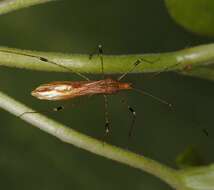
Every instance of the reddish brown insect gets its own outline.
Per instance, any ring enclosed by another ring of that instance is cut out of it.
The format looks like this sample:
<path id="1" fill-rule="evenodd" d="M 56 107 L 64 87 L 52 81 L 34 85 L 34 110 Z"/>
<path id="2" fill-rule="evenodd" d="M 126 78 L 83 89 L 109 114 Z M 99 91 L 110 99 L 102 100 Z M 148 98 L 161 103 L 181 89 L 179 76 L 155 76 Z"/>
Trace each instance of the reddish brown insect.
<path id="1" fill-rule="evenodd" d="M 22 53 L 13 52 L 5 49 L 5 52 L 14 53 L 35 58 L 41 61 L 56 65 L 63 68 L 75 73 L 84 79 L 84 81 L 56 81 L 41 85 L 34 90 L 30 93 L 35 97 L 39 99 L 53 101 L 62 100 L 66 100 L 76 98 L 81 96 L 98 95 L 103 95 L 104 99 L 105 107 L 105 130 L 106 134 L 110 132 L 109 124 L 110 124 L 108 116 L 107 105 L 108 107 L 107 95 L 114 94 L 120 91 L 125 90 L 133 90 L 144 94 L 151 97 L 160 102 L 166 104 L 171 107 L 171 104 L 157 97 L 152 95 L 149 93 L 132 87 L 131 83 L 123 82 L 119 81 L 126 76 L 129 72 L 133 71 L 135 67 L 142 62 L 153 63 L 148 61 L 141 58 L 134 63 L 133 67 L 127 72 L 122 75 L 116 80 L 109 78 L 105 78 L 104 73 L 103 62 L 103 58 L 102 56 L 103 52 L 100 44 L 98 47 L 101 64 L 102 73 L 104 79 L 95 81 L 90 81 L 87 77 L 82 74 L 78 72 L 74 72 L 74 71 L 66 67 L 44 57 Z M 125 100 L 121 101 L 126 104 L 133 117 L 132 118 L 132 122 L 131 127 L 129 132 L 129 136 L 131 136 L 132 131 L 135 120 L 136 114 L 133 108 L 128 105 Z M 60 107 L 55 108 L 52 110 L 57 111 L 64 109 L 61 105 Z M 30 113 L 26 112 L 24 113 Z"/>
<path id="2" fill-rule="evenodd" d="M 44 84 L 35 89 L 31 94 L 37 98 L 40 99 L 53 101 L 54 100 L 62 100 L 71 99 L 82 96 L 101 94 L 105 95 L 109 94 L 113 94 L 118 92 L 122 90 L 128 90 L 132 89 L 131 84 L 131 83 L 120 82 L 116 80 L 110 79 L 112 78 L 108 78 L 106 79 L 95 81 L 73 81 L 75 82 L 69 81 L 59 81 L 53 82 L 46 84 Z"/>

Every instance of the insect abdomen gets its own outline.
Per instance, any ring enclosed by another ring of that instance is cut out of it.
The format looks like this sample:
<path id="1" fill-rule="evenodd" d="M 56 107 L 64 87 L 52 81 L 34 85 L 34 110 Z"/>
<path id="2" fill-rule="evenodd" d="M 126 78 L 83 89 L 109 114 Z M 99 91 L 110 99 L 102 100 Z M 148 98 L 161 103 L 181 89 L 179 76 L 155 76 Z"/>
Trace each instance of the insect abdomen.
<path id="1" fill-rule="evenodd" d="M 31 92 L 32 96 L 34 96 L 39 99 L 48 100 L 61 100 L 71 98 L 76 94 L 75 91 L 79 88 L 75 88 L 71 85 L 73 84 L 66 81 L 61 81 L 63 82 L 54 82 L 46 84 L 44 84 L 38 87 L 33 91 Z"/>

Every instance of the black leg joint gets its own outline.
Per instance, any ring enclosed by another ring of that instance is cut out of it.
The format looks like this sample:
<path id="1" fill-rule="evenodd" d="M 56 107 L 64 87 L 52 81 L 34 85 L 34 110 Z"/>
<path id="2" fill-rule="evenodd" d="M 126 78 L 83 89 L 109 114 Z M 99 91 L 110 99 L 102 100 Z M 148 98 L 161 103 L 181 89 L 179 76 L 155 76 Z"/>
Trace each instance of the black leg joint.
<path id="1" fill-rule="evenodd" d="M 132 107 L 128 107 L 128 108 L 133 115 L 134 116 L 136 116 L 136 113 Z"/>
<path id="2" fill-rule="evenodd" d="M 105 133 L 108 134 L 109 134 L 110 130 L 110 123 L 107 121 L 105 124 Z"/>
<path id="3" fill-rule="evenodd" d="M 103 52 L 102 45 L 98 45 L 98 48 L 99 54 L 103 54 Z"/>
<path id="4" fill-rule="evenodd" d="M 134 66 L 136 66 L 140 64 L 142 62 L 138 59 L 134 64 Z"/>
<path id="5" fill-rule="evenodd" d="M 46 62 L 48 62 L 48 59 L 43 57 L 39 57 L 40 60 Z"/>
<path id="6" fill-rule="evenodd" d="M 53 111 L 60 111 L 65 108 L 62 106 L 60 106 L 55 108 L 54 107 Z"/>

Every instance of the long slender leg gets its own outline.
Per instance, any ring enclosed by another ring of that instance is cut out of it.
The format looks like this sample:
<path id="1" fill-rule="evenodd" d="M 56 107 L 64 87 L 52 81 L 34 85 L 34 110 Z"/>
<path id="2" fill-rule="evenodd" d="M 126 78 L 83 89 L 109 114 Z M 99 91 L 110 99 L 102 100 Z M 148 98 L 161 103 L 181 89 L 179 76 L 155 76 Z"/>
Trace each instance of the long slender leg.
<path id="1" fill-rule="evenodd" d="M 122 97 L 121 102 L 126 105 L 128 109 L 132 115 L 131 127 L 130 125 L 128 136 L 131 137 L 133 133 L 134 126 L 136 119 L 136 113 L 134 109 L 128 104 L 126 99 L 124 98 L 126 97 Z"/>
<path id="2" fill-rule="evenodd" d="M 153 61 L 151 61 L 144 58 L 141 58 L 137 59 L 134 63 L 132 68 L 125 73 L 123 74 L 119 77 L 118 78 L 117 80 L 119 81 L 125 77 L 126 75 L 135 70 L 135 69 L 139 64 L 145 62 L 143 63 L 148 63 L 152 64 L 159 60 L 160 59 Z M 151 76 L 154 77 L 160 74 L 160 73 L 165 72 L 179 65 L 181 63 L 176 63 L 176 64 L 169 66 L 160 71 L 156 72 Z"/>
<path id="3" fill-rule="evenodd" d="M 67 104 L 62 106 L 63 105 L 60 105 L 51 109 L 47 109 L 36 111 L 31 111 L 33 112 L 29 111 L 28 113 L 28 111 L 23 113 L 18 116 L 18 117 L 22 117 L 27 114 L 44 113 L 54 112 L 58 112 L 68 108 L 69 107 L 73 107 L 77 105 L 77 103 L 72 102 L 69 104 L 68 102 Z M 80 102 L 81 101 L 77 102 L 80 103 Z"/>
<path id="4" fill-rule="evenodd" d="M 103 57 L 103 50 L 102 45 L 98 45 L 98 50 L 101 63 L 101 70 L 103 78 L 104 80 L 105 78 L 104 70 Z"/>
<path id="5" fill-rule="evenodd" d="M 104 99 L 105 116 L 105 136 L 109 135 L 110 131 L 110 123 L 108 109 L 108 100 L 107 95 L 103 95 Z M 102 45 L 98 45 L 98 51 L 100 59 L 101 67 L 102 77 L 104 81 L 105 78 L 104 70 L 103 57 L 103 50 Z M 105 88 L 107 88 L 107 84 L 105 80 Z"/>
<path id="6" fill-rule="evenodd" d="M 19 52 L 15 52 L 11 50 L 0 50 L 0 52 L 11 53 L 15 54 L 29 57 L 37 59 L 43 62 L 44 62 L 57 66 L 69 71 L 74 73 L 79 76 L 85 80 L 88 80 L 89 82 L 90 79 L 84 75 L 67 67 L 61 64 L 51 60 L 45 57 L 39 55 L 35 55 L 26 53 Z"/>
<path id="7" fill-rule="evenodd" d="M 104 103 L 105 113 L 105 135 L 108 135 L 110 132 L 110 123 L 108 109 L 108 102 L 107 95 L 103 95 L 104 99 Z"/>
<path id="8" fill-rule="evenodd" d="M 136 118 L 136 113 L 132 107 L 128 106 L 129 111 L 131 112 L 133 117 L 132 116 L 132 121 L 129 131 L 129 137 L 131 137 L 133 133 L 134 126 Z"/>
<path id="9" fill-rule="evenodd" d="M 118 78 L 117 80 L 119 81 L 123 78 L 129 73 L 133 71 L 136 67 L 136 66 L 140 64 L 141 62 L 142 61 L 138 60 L 136 61 L 135 61 L 132 68 L 125 73 L 123 74 L 119 77 Z"/>
<path id="10" fill-rule="evenodd" d="M 133 67 L 125 73 L 123 74 L 119 77 L 118 78 L 117 80 L 119 81 L 125 77 L 126 75 L 135 70 L 135 69 L 139 64 L 145 62 L 143 63 L 148 63 L 152 64 L 158 60 L 152 61 L 148 60 L 144 58 L 140 58 L 138 59 L 133 63 Z"/>
<path id="11" fill-rule="evenodd" d="M 23 113 L 18 116 L 19 117 L 21 118 L 22 117 L 27 114 L 41 113 L 56 112 L 63 110 L 65 107 L 63 106 L 57 106 L 59 107 L 55 107 L 51 109 L 46 110 L 34 111 L 28 111 Z"/>
<path id="12" fill-rule="evenodd" d="M 108 110 L 108 102 L 107 95 L 103 95 L 104 99 L 105 113 L 105 135 L 108 135 L 110 132 L 110 124 Z M 101 70 L 103 78 L 104 80 L 105 78 L 104 70 L 103 57 L 103 50 L 102 45 L 98 45 L 98 49 L 101 65 Z M 105 88 L 107 88 L 107 84 L 106 83 Z"/>
<path id="13" fill-rule="evenodd" d="M 105 76 L 104 71 L 103 56 L 103 48 L 101 44 L 99 44 L 98 47 L 98 55 L 100 59 L 101 65 L 101 70 L 103 78 L 104 80 Z M 89 53 L 89 59 L 93 59 L 92 58 L 95 53 L 93 51 L 90 55 Z"/>

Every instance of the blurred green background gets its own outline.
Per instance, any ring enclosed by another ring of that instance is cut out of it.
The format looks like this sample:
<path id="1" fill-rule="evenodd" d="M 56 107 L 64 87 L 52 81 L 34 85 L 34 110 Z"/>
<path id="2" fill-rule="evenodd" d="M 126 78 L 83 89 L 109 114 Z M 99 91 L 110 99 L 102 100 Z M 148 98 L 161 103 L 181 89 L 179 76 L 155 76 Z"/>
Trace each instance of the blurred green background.
<path id="1" fill-rule="evenodd" d="M 162 0 L 142 0 L 104 1 L 92 0 L 87 2 L 81 1 L 63 0 L 36 6 L 0 16 L 0 45 L 4 46 L 34 50 L 73 53 L 92 53 L 100 42 L 106 54 L 150 53 L 172 51 L 204 43 L 213 42 L 213 39 L 202 37 L 192 34 L 177 26 L 169 16 Z M 205 164 L 213 162 L 214 131 L 213 124 L 214 91 L 213 82 L 187 77 L 172 73 L 166 73 L 151 79 L 150 75 L 128 75 L 126 80 L 134 83 L 136 87 L 147 90 L 153 94 L 161 97 L 174 104 L 174 112 L 165 106 L 154 101 L 150 98 L 134 93 L 127 93 L 128 102 L 137 111 L 137 119 L 133 138 L 128 141 L 128 131 L 131 121 L 131 117 L 125 106 L 120 103 L 120 97 L 116 96 L 109 97 L 109 112 L 112 123 L 112 135 L 106 140 L 110 143 L 124 147 L 129 147 L 129 149 L 169 165 L 175 167 L 175 157 L 190 145 L 194 145 L 199 153 L 203 158 Z M 128 189 L 164 190 L 172 189 L 158 179 L 150 175 L 92 154 L 61 142 L 57 139 L 37 129 L 4 111 L 0 110 L 0 184 L 2 189 L 39 189 L 43 190 L 50 189 L 101 189 L 105 190 Z M 37 72 L 25 70 L 0 68 L 0 89 L 4 92 L 37 110 L 52 108 L 61 103 L 39 101 L 30 95 L 31 90 L 40 84 L 55 80 L 80 80 L 77 76 L 67 73 L 57 73 Z M 102 96 L 87 98 L 81 98 L 77 106 L 59 113 L 47 113 L 50 117 L 86 134 L 101 139 L 104 133 L 104 109 Z M 208 137 L 202 132 L 203 128 L 209 131 Z M 93 79 L 98 79 L 102 76 L 88 75 Z"/>

